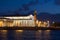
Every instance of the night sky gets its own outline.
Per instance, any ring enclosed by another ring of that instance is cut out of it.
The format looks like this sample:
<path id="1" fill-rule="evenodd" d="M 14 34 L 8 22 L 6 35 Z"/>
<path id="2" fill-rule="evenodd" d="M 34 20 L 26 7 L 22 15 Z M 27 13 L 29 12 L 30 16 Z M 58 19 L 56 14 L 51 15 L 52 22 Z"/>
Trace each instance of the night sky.
<path id="1" fill-rule="evenodd" d="M 31 11 L 36 9 L 38 13 L 43 12 L 47 12 L 53 14 L 60 13 L 60 1 L 58 0 L 0 0 L 0 15 L 8 14 L 6 15 L 14 14 L 14 12 L 19 12 L 17 13 L 23 14 L 21 13 L 25 14 Z M 56 1 L 57 1 L 57 2 L 56 3 Z M 59 2 L 59 3 L 58 4 L 58 2 Z"/>

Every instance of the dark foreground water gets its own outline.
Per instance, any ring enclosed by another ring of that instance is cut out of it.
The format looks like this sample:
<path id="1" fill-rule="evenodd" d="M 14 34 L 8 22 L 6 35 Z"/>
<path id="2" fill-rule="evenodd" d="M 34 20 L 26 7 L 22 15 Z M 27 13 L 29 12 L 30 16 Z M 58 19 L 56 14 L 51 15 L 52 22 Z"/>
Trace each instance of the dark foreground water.
<path id="1" fill-rule="evenodd" d="M 30 30 L 0 30 L 0 40 L 60 40 L 60 30 L 36 30 L 38 31 Z"/>

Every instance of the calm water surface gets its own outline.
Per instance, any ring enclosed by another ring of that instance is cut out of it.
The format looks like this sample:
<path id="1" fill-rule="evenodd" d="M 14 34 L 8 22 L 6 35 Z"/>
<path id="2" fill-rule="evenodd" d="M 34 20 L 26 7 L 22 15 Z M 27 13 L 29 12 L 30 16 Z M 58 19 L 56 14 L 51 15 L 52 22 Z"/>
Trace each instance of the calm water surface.
<path id="1" fill-rule="evenodd" d="M 60 40 L 60 30 L 36 30 L 38 31 L 30 30 L 0 30 L 0 40 Z"/>

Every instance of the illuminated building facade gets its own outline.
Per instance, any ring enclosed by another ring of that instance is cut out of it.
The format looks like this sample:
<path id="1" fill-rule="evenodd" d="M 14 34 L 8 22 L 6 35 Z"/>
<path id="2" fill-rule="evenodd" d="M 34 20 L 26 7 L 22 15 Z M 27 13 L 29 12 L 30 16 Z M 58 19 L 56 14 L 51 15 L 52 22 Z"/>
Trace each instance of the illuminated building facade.
<path id="1" fill-rule="evenodd" d="M 35 9 L 34 13 L 34 17 L 33 15 L 25 16 L 14 16 L 10 17 L 12 16 L 6 17 L 7 16 L 3 17 L 0 17 L 0 27 L 17 27 L 15 26 L 20 27 L 36 27 L 34 26 L 43 27 L 49 27 L 49 21 L 45 22 L 39 21 L 37 19 L 37 13 Z"/>
<path id="2" fill-rule="evenodd" d="M 40 27 L 50 27 L 49 23 L 50 25 L 49 21 L 40 21 L 36 20 L 38 21 L 36 22 L 39 28 Z"/>
<path id="3" fill-rule="evenodd" d="M 23 16 L 19 17 L 5 17 L 3 18 L 7 18 L 0 21 L 0 26 L 8 26 L 8 27 L 11 26 L 9 27 L 15 26 L 22 27 L 20 26 L 26 27 L 27 26 L 34 27 L 35 25 L 34 20 L 34 16 L 32 15 L 28 15 L 30 16 L 25 16 L 21 17 Z M 4 25 L 2 25 L 2 24 L 3 24 Z"/>

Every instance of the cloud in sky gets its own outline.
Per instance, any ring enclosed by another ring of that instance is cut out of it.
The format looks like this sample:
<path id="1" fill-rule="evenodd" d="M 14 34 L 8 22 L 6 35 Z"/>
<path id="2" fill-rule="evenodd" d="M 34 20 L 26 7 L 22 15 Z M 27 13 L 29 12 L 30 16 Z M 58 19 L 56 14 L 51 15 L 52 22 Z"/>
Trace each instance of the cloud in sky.
<path id="1" fill-rule="evenodd" d="M 7 12 L 9 11 L 13 12 L 9 14 L 11 14 L 15 11 L 18 12 L 28 12 L 35 9 L 39 12 L 37 13 L 42 12 L 46 12 L 55 14 L 56 13 L 60 13 L 60 6 L 54 4 L 54 1 L 56 0 L 42 0 L 44 1 L 40 0 L 32 0 L 34 1 L 30 0 L 2 0 L 4 1 L 0 0 L 0 13 L 3 13 L 3 11 L 6 15 L 6 11 L 8 15 L 9 13 Z"/>

